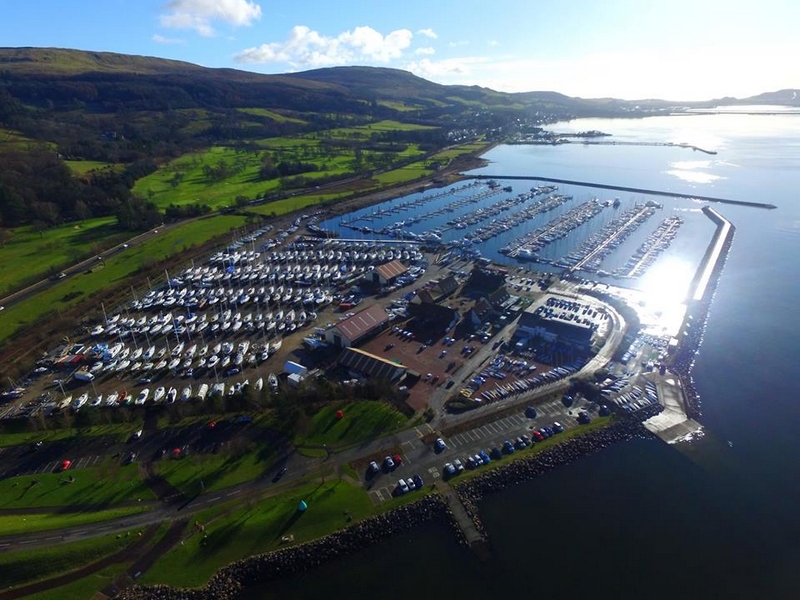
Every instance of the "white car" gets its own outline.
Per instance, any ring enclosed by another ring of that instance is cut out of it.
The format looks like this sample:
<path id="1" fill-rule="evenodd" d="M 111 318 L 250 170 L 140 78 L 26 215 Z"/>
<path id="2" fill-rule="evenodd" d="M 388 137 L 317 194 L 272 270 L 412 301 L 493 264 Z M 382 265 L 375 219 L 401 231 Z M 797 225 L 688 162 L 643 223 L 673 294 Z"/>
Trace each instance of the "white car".
<path id="1" fill-rule="evenodd" d="M 396 489 L 398 494 L 404 494 L 410 491 L 408 485 L 404 479 L 399 479 L 398 482 L 397 487 Z"/>

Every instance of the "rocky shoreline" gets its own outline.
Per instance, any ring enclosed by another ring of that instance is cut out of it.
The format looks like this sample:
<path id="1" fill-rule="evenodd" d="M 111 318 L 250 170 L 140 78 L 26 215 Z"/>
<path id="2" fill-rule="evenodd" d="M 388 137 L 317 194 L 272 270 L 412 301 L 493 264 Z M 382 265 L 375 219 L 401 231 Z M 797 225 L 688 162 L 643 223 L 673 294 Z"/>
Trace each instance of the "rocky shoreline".
<path id="1" fill-rule="evenodd" d="M 628 418 L 616 422 L 604 428 L 569 440 L 528 458 L 517 460 L 501 468 L 489 471 L 467 482 L 456 486 L 457 493 L 479 532 L 485 536 L 486 532 L 479 515 L 478 504 L 486 494 L 502 491 L 510 486 L 531 480 L 549 471 L 566 465 L 579 458 L 596 453 L 616 443 L 638 437 L 647 438 L 653 437 L 642 425 L 640 419 L 644 421 L 664 409 L 659 405 L 638 411 L 636 418 Z"/>
<path id="2" fill-rule="evenodd" d="M 411 504 L 400 507 L 388 513 L 369 518 L 343 530 L 304 544 L 242 559 L 220 569 L 203 588 L 181 589 L 165 585 L 135 586 L 123 590 L 117 597 L 124 600 L 231 600 L 239 596 L 245 588 L 298 574 L 314 568 L 335 558 L 361 550 L 392 536 L 406 532 L 423 523 L 436 519 L 448 519 L 457 530 L 451 511 L 439 495 L 431 495 Z"/>
<path id="3" fill-rule="evenodd" d="M 365 520 L 346 529 L 304 544 L 243 559 L 220 569 L 204 587 L 192 589 L 173 588 L 167 585 L 135 586 L 126 589 L 117 597 L 123 600 L 189 600 L 236 599 L 246 588 L 305 572 L 331 560 L 363 549 L 397 534 L 406 532 L 423 523 L 436 519 L 448 520 L 462 543 L 467 544 L 449 508 L 441 496 L 432 495 L 413 503 Z M 626 419 L 599 430 L 571 439 L 528 458 L 517 460 L 460 485 L 456 489 L 469 514 L 479 531 L 485 535 L 485 530 L 479 516 L 477 504 L 484 495 L 533 478 L 581 457 L 598 452 L 615 443 L 636 437 L 650 435 L 637 419 Z M 652 410 L 640 411 L 639 418 L 649 418 L 661 408 L 654 406 Z"/>

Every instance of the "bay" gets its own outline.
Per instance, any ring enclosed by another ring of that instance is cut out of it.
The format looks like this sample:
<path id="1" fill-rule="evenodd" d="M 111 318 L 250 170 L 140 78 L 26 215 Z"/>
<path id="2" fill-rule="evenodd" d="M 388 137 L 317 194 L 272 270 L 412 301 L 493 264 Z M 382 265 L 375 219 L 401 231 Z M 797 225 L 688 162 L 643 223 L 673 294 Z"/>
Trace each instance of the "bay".
<path id="1" fill-rule="evenodd" d="M 549 598 L 608 597 L 631 598 L 797 598 L 800 588 L 798 574 L 800 481 L 798 477 L 800 409 L 797 398 L 800 285 L 798 262 L 800 248 L 800 115 L 696 115 L 628 120 L 586 119 L 552 126 L 555 131 L 602 130 L 624 140 L 685 142 L 718 152 L 713 156 L 674 147 L 565 145 L 559 146 L 500 146 L 486 155 L 491 164 L 478 172 L 488 174 L 536 175 L 774 203 L 776 211 L 725 205 L 715 205 L 738 229 L 714 299 L 693 374 L 701 397 L 707 436 L 699 442 L 674 448 L 654 440 L 632 440 L 484 500 L 480 509 L 492 544 L 491 558 L 484 563 L 455 543 L 446 528 L 433 524 L 295 578 L 249 592 L 247 598 L 312 598 L 350 594 L 400 598 L 414 594 L 472 599 L 527 594 Z M 576 195 L 609 194 L 575 186 Z"/>

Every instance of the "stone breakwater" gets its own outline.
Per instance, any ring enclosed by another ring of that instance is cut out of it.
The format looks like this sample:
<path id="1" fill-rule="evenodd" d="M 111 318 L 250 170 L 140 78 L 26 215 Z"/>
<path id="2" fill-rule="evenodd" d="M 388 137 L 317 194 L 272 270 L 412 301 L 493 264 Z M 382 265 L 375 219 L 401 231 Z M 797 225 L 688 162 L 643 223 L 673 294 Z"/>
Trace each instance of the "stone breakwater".
<path id="1" fill-rule="evenodd" d="M 406 532 L 425 522 L 439 518 L 448 519 L 457 531 L 451 511 L 439 495 L 432 495 L 411 504 L 400 507 L 388 513 L 369 518 L 343 530 L 304 544 L 239 560 L 220 569 L 203 588 L 185 589 L 173 588 L 165 585 L 135 586 L 125 589 L 117 597 L 124 600 L 230 600 L 239 596 L 245 588 L 298 574 L 316 567 L 338 557 L 356 552 L 395 535 Z"/>
<path id="2" fill-rule="evenodd" d="M 690 418 L 699 419 L 702 415 L 700 400 L 692 374 L 696 355 L 702 342 L 710 308 L 713 301 L 718 283 L 733 241 L 734 232 L 732 228 L 723 244 L 702 298 L 691 303 L 687 312 L 687 322 L 691 325 L 682 327 L 683 337 L 678 348 L 672 357 L 669 367 L 671 371 L 679 377 L 686 401 L 685 412 Z"/>
<path id="3" fill-rule="evenodd" d="M 616 443 L 637 437 L 651 437 L 650 433 L 643 428 L 639 419 L 645 420 L 664 409 L 659 405 L 655 405 L 637 412 L 636 417 L 613 423 L 607 427 L 573 438 L 527 458 L 516 460 L 501 468 L 491 470 L 454 488 L 479 532 L 486 536 L 485 528 L 479 516 L 478 504 L 485 494 L 501 491 L 512 485 L 531 480 L 551 470 L 565 465 L 581 457 L 596 453 Z"/>

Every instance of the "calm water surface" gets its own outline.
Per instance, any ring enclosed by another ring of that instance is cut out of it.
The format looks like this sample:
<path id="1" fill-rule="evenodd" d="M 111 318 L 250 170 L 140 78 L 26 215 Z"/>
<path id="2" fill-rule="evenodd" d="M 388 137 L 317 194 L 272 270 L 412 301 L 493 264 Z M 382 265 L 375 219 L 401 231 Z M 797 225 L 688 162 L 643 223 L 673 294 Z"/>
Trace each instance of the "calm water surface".
<path id="1" fill-rule="evenodd" d="M 800 372 L 796 350 L 800 334 L 800 260 L 800 116 L 705 115 L 627 120 L 589 119 L 555 125 L 557 131 L 603 130 L 621 140 L 685 142 L 718 151 L 716 157 L 677 148 L 620 146 L 499 147 L 486 156 L 492 163 L 479 172 L 491 174 L 529 174 L 775 203 L 780 208 L 770 211 L 723 205 L 714 206 L 737 226 L 737 233 L 712 308 L 694 373 L 701 396 L 708 434 L 703 441 L 677 449 L 655 441 L 637 440 L 622 444 L 538 479 L 486 498 L 481 507 L 493 549 L 491 560 L 483 563 L 457 545 L 444 526 L 428 526 L 303 575 L 250 593 L 249 598 L 313 598 L 368 594 L 389 600 L 414 596 L 473 599 L 517 595 L 550 598 L 745 598 L 794 599 L 800 597 L 800 433 L 800 411 L 795 382 Z M 707 238 L 699 219 L 677 252 L 690 261 Z M 680 210 L 692 216 L 699 205 L 662 199 L 665 213 Z M 572 188 L 575 198 L 609 197 L 609 191 Z M 620 193 L 624 204 L 641 198 Z"/>

